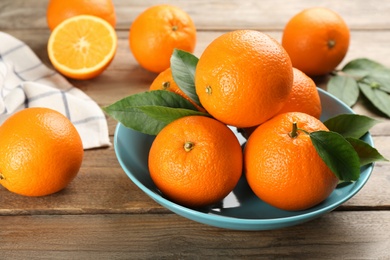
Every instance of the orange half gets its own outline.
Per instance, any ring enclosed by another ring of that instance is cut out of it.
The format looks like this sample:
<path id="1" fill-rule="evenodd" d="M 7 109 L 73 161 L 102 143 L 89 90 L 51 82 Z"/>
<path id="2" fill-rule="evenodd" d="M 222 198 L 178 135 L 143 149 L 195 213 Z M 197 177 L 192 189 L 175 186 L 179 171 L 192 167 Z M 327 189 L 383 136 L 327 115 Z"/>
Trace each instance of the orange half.
<path id="1" fill-rule="evenodd" d="M 48 43 L 48 52 L 49 58 L 53 65 L 61 74 L 74 79 L 89 79 L 97 76 L 103 72 L 108 66 L 115 55 L 117 47 L 117 36 L 113 27 L 106 21 L 98 17 L 89 15 L 79 15 L 67 19 L 58 25 L 51 33 Z"/>

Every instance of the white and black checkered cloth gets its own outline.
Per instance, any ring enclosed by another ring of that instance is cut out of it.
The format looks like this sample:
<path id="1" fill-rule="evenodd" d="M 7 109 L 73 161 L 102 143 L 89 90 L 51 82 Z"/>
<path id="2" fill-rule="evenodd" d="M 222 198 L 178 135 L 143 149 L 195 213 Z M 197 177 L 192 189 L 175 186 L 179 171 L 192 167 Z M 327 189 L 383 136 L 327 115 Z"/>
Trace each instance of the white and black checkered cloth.
<path id="1" fill-rule="evenodd" d="M 102 110 L 92 99 L 79 89 L 74 87 L 61 75 L 45 66 L 42 62 L 26 44 L 6 33 L 0 31 L 0 125 L 11 115 L 17 111 L 29 107 L 47 107 L 58 111 L 66 116 L 74 124 L 80 135 L 83 142 L 84 149 L 88 149 L 110 145 L 107 123 L 106 119 Z"/>

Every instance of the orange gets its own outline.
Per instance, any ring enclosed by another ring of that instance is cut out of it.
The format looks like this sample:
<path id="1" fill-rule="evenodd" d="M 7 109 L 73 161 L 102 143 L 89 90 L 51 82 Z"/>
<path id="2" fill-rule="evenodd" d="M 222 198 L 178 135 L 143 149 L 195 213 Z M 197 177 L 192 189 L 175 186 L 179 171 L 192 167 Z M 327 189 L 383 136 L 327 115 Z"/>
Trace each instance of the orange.
<path id="1" fill-rule="evenodd" d="M 215 118 L 226 124 L 239 127 L 249 127 L 261 124 L 276 114 L 282 107 L 292 89 L 293 75 L 291 62 L 287 53 L 277 41 L 264 33 L 252 30 L 237 30 L 221 35 L 208 45 L 200 57 L 196 68 L 195 79 L 196 92 L 203 107 Z"/>
<path id="2" fill-rule="evenodd" d="M 114 57 L 117 47 L 117 39 L 116 32 L 110 24 L 101 18 L 89 15 L 79 15 L 68 19 L 63 22 L 54 29 L 51 34 L 48 43 L 48 52 L 49 58 L 53 65 L 59 72 L 68 77 L 75 79 L 88 79 L 93 78 L 101 74 L 108 66 Z"/>
<path id="3" fill-rule="evenodd" d="M 59 24 L 63 21 L 71 17 L 84 14 L 97 16 L 105 20 L 109 23 L 114 27 L 116 26 L 116 17 L 114 5 L 112 0 L 50 0 L 47 7 L 46 13 L 46 17 L 49 28 L 52 30 Z"/>
<path id="4" fill-rule="evenodd" d="M 280 209 L 293 211 L 307 209 L 318 204 L 327 198 L 335 188 L 338 182 L 338 178 L 332 172 L 317 153 L 308 134 L 298 129 L 296 137 L 292 135 L 293 122 L 296 122 L 298 128 L 303 129 L 308 132 L 322 130 L 329 131 L 321 121 L 309 115 L 298 112 L 290 112 L 278 115 L 261 125 L 252 133 L 247 142 L 244 152 L 244 156 L 245 174 L 249 185 L 253 191 L 260 199 L 269 204 Z"/>
<path id="5" fill-rule="evenodd" d="M 190 207 L 199 207 L 213 204 L 219 202 L 233 190 L 242 174 L 243 157 L 241 148 L 238 140 L 233 133 L 227 126 L 216 120 L 208 117 L 198 116 L 187 116 L 176 120 L 169 124 L 160 131 L 153 142 L 149 154 L 149 159 L 148 164 L 151 177 L 158 189 L 168 198 L 177 203 Z"/>
<path id="6" fill-rule="evenodd" d="M 19 194 L 27 196 L 43 196 L 57 192 L 65 188 L 76 176 L 80 168 L 83 157 L 83 148 L 81 139 L 75 127 L 65 116 L 54 110 L 47 108 L 27 108 L 16 113 L 9 117 L 0 127 L 0 184 L 10 191 Z"/>
<path id="7" fill-rule="evenodd" d="M 133 22 L 130 28 L 129 37 L 129 42 L 130 48 L 135 58 L 142 67 L 152 72 L 159 73 L 170 67 L 170 58 L 175 48 L 193 53 L 196 42 L 196 28 L 190 16 L 184 11 L 175 6 L 167 5 L 156 5 L 147 9 L 138 16 Z"/>
<path id="8" fill-rule="evenodd" d="M 178 94 L 189 101 L 200 111 L 204 112 L 205 110 L 189 98 L 179 87 L 174 80 L 172 75 L 172 71 L 170 67 L 162 72 L 158 74 L 158 75 L 154 80 L 150 86 L 149 90 L 166 90 Z"/>
<path id="9" fill-rule="evenodd" d="M 290 56 L 293 66 L 310 76 L 324 75 L 332 71 L 338 66 L 345 56 L 348 50 L 350 38 L 350 34 L 349 29 L 342 17 L 333 11 L 326 8 L 319 7 L 306 9 L 292 17 L 285 26 L 282 39 L 282 44 Z"/>
<path id="10" fill-rule="evenodd" d="M 310 115 L 315 117 L 319 119 L 321 115 L 322 110 L 320 98 L 316 85 L 312 79 L 298 69 L 293 68 L 293 74 L 294 76 L 292 90 L 289 96 L 282 109 L 277 114 L 288 112 L 302 112 Z"/>
<path id="11" fill-rule="evenodd" d="M 293 67 L 293 74 L 294 76 L 292 89 L 281 110 L 276 114 L 280 114 L 288 112 L 302 112 L 310 115 L 315 117 L 319 119 L 321 115 L 322 110 L 320 97 L 316 86 L 313 80 L 305 74 L 299 70 Z M 254 127 L 240 128 L 239 130 L 242 135 L 247 139 L 258 126 L 252 126 Z"/>

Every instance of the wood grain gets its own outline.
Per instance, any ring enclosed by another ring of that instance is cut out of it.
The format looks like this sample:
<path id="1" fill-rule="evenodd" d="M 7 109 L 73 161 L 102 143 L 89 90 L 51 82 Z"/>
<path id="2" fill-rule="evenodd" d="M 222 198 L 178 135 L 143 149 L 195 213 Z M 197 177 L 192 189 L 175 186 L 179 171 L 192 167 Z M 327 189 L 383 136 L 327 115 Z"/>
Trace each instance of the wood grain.
<path id="1" fill-rule="evenodd" d="M 353 1 L 321 0 L 314 2 L 310 0 L 298 0 L 286 1 L 282 0 L 266 1 L 251 1 L 229 0 L 224 1 L 190 0 L 183 1 L 167 0 L 164 3 L 175 5 L 181 8 L 190 14 L 198 30 L 217 30 L 222 31 L 234 29 L 248 28 L 266 30 L 282 30 L 287 21 L 295 14 L 305 8 L 317 6 L 321 6 L 329 8 L 339 13 L 345 20 L 351 29 L 356 30 L 385 30 L 390 28 L 390 17 L 387 15 L 390 10 L 390 2 L 378 0 L 357 0 Z M 48 0 L 37 0 L 33 1 L 15 0 L 4 0 L 0 2 L 0 30 L 9 29 L 47 29 L 46 16 L 46 9 Z M 117 17 L 117 30 L 128 30 L 133 20 L 143 11 L 147 8 L 153 5 L 160 4 L 162 1 L 150 0 L 137 1 L 123 0 L 113 0 L 115 6 Z"/>
<path id="2" fill-rule="evenodd" d="M 368 212 L 334 212 L 312 221 L 296 226 L 278 230 L 249 232 L 234 231 L 211 227 L 194 222 L 173 214 L 150 214 L 141 216 L 132 214 L 96 215 L 92 217 L 88 215 L 52 216 L 23 216 L 1 217 L 2 227 L 0 231 L 0 250 L 1 256 L 10 259 L 55 259 L 177 259 L 232 258 L 267 259 L 271 258 L 298 259 L 388 259 L 390 244 L 390 212 L 370 211 Z"/>

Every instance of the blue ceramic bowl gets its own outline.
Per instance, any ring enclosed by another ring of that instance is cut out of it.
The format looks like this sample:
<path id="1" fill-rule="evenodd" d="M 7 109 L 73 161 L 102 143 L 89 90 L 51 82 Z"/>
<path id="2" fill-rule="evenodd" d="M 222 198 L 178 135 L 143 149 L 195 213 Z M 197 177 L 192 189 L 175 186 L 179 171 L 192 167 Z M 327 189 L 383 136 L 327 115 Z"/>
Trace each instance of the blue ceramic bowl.
<path id="1" fill-rule="evenodd" d="M 188 208 L 175 203 L 164 197 L 154 184 L 149 174 L 147 165 L 149 149 L 155 137 L 140 133 L 125 127 L 119 123 L 116 128 L 114 139 L 114 144 L 116 155 L 121 166 L 130 179 L 143 191 L 155 201 L 166 208 L 182 216 L 195 221 L 217 227 L 238 230 L 263 230 L 278 229 L 303 223 L 318 217 L 333 210 L 351 198 L 362 188 L 369 178 L 373 169 L 373 164 L 361 168 L 361 176 L 357 181 L 349 184 L 337 187 L 329 197 L 320 204 L 307 210 L 290 212 L 278 209 L 265 203 L 255 196 L 247 184 L 244 176 L 239 182 L 235 189 L 220 203 L 211 207 L 196 209 Z M 323 110 L 321 118 L 322 121 L 339 114 L 354 113 L 350 108 L 333 96 L 323 90 L 319 89 Z M 371 136 L 368 132 L 363 139 L 373 147 L 373 141 Z M 246 141 L 238 132 L 236 134 L 242 144 Z"/>

